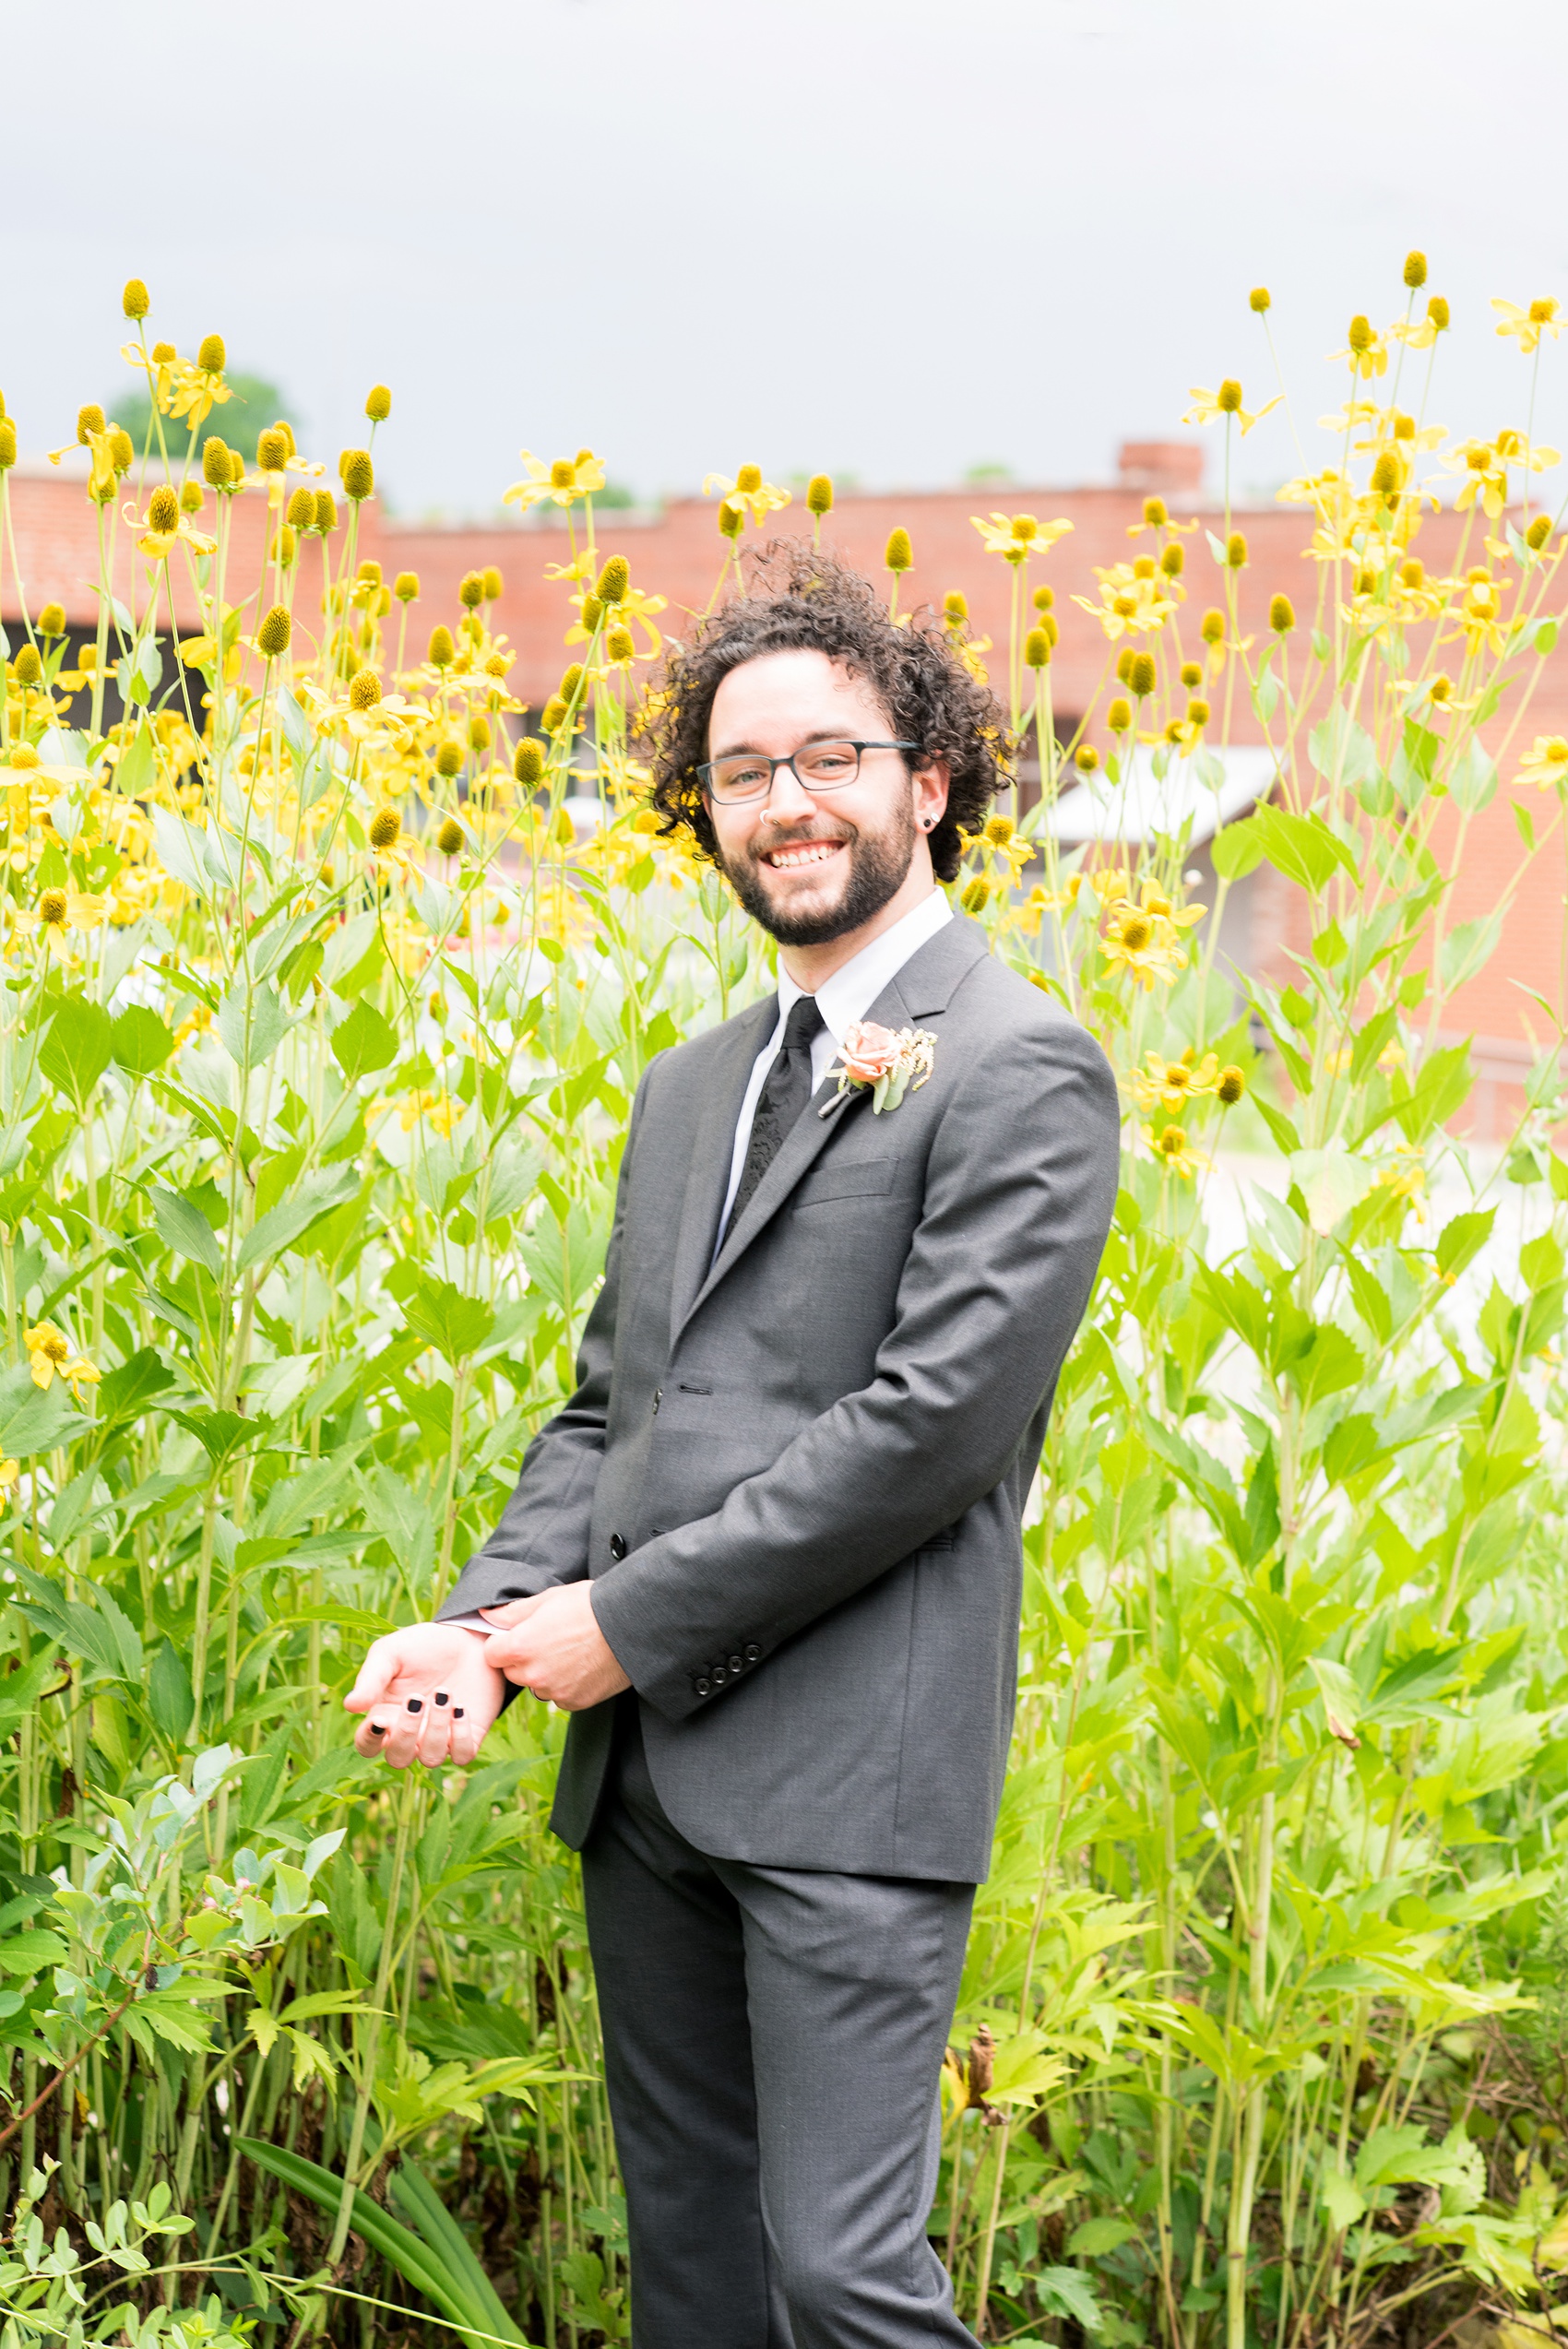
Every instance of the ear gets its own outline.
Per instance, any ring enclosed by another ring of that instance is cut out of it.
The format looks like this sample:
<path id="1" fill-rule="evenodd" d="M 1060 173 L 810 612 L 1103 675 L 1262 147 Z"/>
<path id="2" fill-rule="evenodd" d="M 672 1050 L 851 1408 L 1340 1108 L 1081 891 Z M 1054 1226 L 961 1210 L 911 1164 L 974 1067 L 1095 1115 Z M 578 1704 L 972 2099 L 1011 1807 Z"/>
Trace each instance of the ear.
<path id="1" fill-rule="evenodd" d="M 913 770 L 910 777 L 912 805 L 917 827 L 928 835 L 936 828 L 946 810 L 950 781 L 950 770 L 946 760 L 938 760 Z"/>

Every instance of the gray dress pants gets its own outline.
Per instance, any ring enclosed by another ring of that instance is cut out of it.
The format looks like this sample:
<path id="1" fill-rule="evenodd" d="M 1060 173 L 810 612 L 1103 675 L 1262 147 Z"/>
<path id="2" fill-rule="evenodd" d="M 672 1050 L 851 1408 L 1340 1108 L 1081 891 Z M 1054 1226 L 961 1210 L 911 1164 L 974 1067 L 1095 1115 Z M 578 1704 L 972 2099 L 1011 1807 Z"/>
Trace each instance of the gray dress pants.
<path id="1" fill-rule="evenodd" d="M 609 2094 L 629 2214 L 634 2349 L 923 2349 L 974 2341 L 954 2312 L 949 2281 L 923 2229 L 936 2183 L 939 2140 L 938 2074 L 960 1977 L 974 1886 L 763 1867 L 708 1857 L 690 1845 L 665 1816 L 647 1770 L 634 1696 L 619 1700 L 615 1763 L 582 1858 L 588 1921 L 603 2024 Z"/>

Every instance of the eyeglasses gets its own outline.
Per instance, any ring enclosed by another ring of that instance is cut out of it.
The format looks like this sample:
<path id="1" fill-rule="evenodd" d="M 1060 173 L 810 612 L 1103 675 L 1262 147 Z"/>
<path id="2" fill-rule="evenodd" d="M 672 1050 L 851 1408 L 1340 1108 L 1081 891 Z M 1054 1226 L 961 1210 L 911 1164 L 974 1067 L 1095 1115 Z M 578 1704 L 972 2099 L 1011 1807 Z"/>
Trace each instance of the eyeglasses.
<path id="1" fill-rule="evenodd" d="M 814 796 L 840 789 L 856 779 L 863 751 L 885 748 L 915 753 L 922 747 L 907 741 L 868 741 L 832 740 L 811 742 L 785 758 L 747 752 L 700 765 L 695 769 L 702 789 L 714 803 L 736 805 L 767 798 L 779 767 L 789 767 L 802 787 Z"/>

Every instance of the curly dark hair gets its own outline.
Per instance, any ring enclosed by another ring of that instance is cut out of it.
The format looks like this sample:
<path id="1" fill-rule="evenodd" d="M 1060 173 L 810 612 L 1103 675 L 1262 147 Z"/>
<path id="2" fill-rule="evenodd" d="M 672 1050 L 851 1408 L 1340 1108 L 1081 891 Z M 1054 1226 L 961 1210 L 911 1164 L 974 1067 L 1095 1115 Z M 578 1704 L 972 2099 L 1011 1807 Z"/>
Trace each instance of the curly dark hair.
<path id="1" fill-rule="evenodd" d="M 960 827 L 973 835 L 1004 780 L 998 756 L 1005 741 L 1005 718 L 994 695 L 965 666 L 954 637 L 929 607 L 896 625 L 871 583 L 834 554 L 805 540 L 776 540 L 753 558 L 749 590 L 699 623 L 689 642 L 671 644 L 639 726 L 653 776 L 652 801 L 666 834 L 686 825 L 707 860 L 718 862 L 716 837 L 695 770 L 707 759 L 710 709 L 719 683 L 731 670 L 761 655 L 802 648 L 820 651 L 868 682 L 885 706 L 893 735 L 921 745 L 924 761 L 946 761 L 950 780 L 946 810 L 928 839 L 935 874 L 944 882 L 956 878 L 961 860 Z"/>

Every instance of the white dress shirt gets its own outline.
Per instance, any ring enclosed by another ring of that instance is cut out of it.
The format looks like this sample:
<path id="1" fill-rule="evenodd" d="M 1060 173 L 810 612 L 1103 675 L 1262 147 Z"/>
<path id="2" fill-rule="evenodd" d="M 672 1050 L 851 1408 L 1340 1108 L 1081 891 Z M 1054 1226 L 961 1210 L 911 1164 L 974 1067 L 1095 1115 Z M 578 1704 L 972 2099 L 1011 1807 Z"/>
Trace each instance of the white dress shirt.
<path id="1" fill-rule="evenodd" d="M 816 1002 L 824 1025 L 813 1041 L 812 1088 L 819 1086 L 840 1050 L 847 1028 L 861 1021 L 887 985 L 919 948 L 954 918 L 947 896 L 935 885 L 927 897 L 833 973 L 816 991 Z M 717 1231 L 723 1235 L 744 1167 L 756 1105 L 766 1078 L 781 1047 L 789 1013 L 806 991 L 781 969 L 777 1022 L 754 1063 L 740 1109 L 733 1143 L 730 1178 Z"/>
<path id="2" fill-rule="evenodd" d="M 849 1027 L 862 1020 L 879 996 L 916 951 L 955 917 L 943 889 L 933 885 L 932 894 L 837 969 L 815 991 L 823 1024 L 812 1045 L 812 1086 L 814 1093 L 836 1059 Z M 779 976 L 778 1018 L 765 1046 L 754 1062 L 738 1115 L 732 1147 L 730 1178 L 717 1229 L 723 1235 L 744 1166 L 756 1106 L 765 1080 L 780 1049 L 790 1011 L 806 991 L 783 970 Z M 446 1619 L 453 1625 L 488 1633 L 496 1629 L 477 1614 Z"/>

